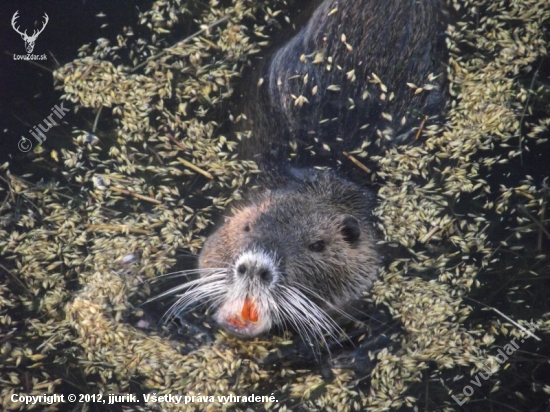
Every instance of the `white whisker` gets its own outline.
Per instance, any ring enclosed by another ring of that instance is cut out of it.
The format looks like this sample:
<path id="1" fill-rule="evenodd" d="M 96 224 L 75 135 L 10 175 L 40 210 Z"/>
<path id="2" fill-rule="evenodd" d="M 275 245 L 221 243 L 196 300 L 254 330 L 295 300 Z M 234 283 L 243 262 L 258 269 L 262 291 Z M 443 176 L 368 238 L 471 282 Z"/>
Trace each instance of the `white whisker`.
<path id="1" fill-rule="evenodd" d="M 225 279 L 226 273 L 222 269 L 218 269 L 218 272 L 214 272 L 208 276 L 202 277 L 196 279 L 182 284 L 172 288 L 166 291 L 147 300 L 146 303 L 153 301 L 166 296 L 174 294 L 182 290 L 190 288 L 199 286 L 203 284 L 207 284 L 216 282 L 220 280 Z"/>
<path id="2" fill-rule="evenodd" d="M 301 284 L 297 283 L 293 285 L 298 289 L 303 291 L 318 299 L 324 303 L 329 309 L 341 315 L 347 319 L 354 322 L 360 322 L 360 321 L 328 300 L 324 298 L 316 292 L 310 288 Z"/>
<path id="3" fill-rule="evenodd" d="M 285 315 L 284 318 L 294 325 L 304 341 L 316 343 L 321 341 L 328 350 L 328 345 L 324 334 L 326 333 L 330 339 L 339 344 L 338 333 L 345 334 L 342 330 L 331 317 L 299 290 L 295 288 L 281 285 L 277 298 L 281 312 Z"/>
<path id="4" fill-rule="evenodd" d="M 222 270 L 226 270 L 223 268 L 197 268 L 195 269 L 190 269 L 179 271 L 159 275 L 153 278 L 149 278 L 144 280 L 143 282 L 154 282 L 160 279 L 172 278 L 183 277 L 199 274 L 207 277 L 208 273 Z"/>
<path id="5" fill-rule="evenodd" d="M 183 293 L 179 298 L 170 308 L 162 318 L 165 321 L 176 316 L 176 314 L 183 311 L 187 307 L 196 302 L 200 302 L 202 304 L 218 300 L 225 295 L 225 282 L 221 281 L 217 281 L 199 285 L 192 288 Z"/>

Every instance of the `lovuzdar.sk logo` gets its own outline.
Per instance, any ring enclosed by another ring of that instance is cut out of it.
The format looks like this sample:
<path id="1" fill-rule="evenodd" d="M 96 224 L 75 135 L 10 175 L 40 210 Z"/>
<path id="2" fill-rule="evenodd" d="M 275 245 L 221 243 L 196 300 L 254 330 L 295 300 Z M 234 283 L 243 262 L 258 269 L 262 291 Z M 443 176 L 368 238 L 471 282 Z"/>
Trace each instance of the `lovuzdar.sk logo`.
<path id="1" fill-rule="evenodd" d="M 19 11 L 16 11 L 13 16 L 11 22 L 13 29 L 19 34 L 20 34 L 25 43 L 25 48 L 27 52 L 27 55 L 18 55 L 14 54 L 14 60 L 46 60 L 46 55 L 36 55 L 32 54 L 35 44 L 36 40 L 45 28 L 48 23 L 49 19 L 48 15 L 45 12 L 43 17 L 44 19 L 43 23 L 42 28 L 38 30 L 34 30 L 32 35 L 28 35 L 26 30 L 22 32 L 16 22 L 19 17 Z"/>

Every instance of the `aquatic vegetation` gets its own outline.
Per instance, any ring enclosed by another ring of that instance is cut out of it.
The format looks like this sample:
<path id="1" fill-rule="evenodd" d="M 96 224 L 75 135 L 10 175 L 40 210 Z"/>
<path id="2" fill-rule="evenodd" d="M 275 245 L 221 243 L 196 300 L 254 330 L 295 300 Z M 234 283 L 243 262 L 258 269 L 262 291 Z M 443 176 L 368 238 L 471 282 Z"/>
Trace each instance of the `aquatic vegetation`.
<path id="1" fill-rule="evenodd" d="M 74 111 L 95 120 L 88 130 L 75 129 L 73 142 L 58 153 L 46 150 L 35 154 L 34 162 L 54 163 L 60 179 L 46 184 L 31 176 L 13 176 L 8 164 L 2 166 L 0 188 L 0 320 L 1 408 L 23 408 L 10 402 L 11 393 L 167 393 L 199 396 L 273 394 L 280 401 L 254 406 L 271 410 L 292 410 L 299 403 L 312 410 L 360 410 L 379 411 L 417 406 L 432 410 L 456 410 L 454 396 L 463 402 L 463 389 L 512 338 L 524 339 L 521 348 L 528 352 L 534 339 L 501 315 L 482 312 L 480 302 L 499 307 L 521 325 L 532 321 L 539 329 L 534 333 L 547 342 L 535 354 L 548 363 L 549 308 L 544 290 L 549 272 L 548 176 L 531 174 L 540 154 L 550 154 L 548 98 L 550 86 L 540 75 L 546 55 L 550 9 L 545 1 L 529 0 L 501 5 L 487 1 L 452 1 L 454 20 L 447 30 L 449 55 L 447 85 L 451 99 L 445 123 L 424 122 L 419 129 L 419 144 L 392 147 L 382 153 L 365 145 L 350 154 L 374 167 L 367 179 L 380 187 L 377 213 L 387 246 L 399 251 L 373 289 L 373 302 L 387 308 L 402 330 L 387 348 L 369 355 L 377 362 L 369 378 L 355 376 L 351 370 L 335 369 L 330 383 L 311 370 L 284 365 L 271 371 L 261 360 L 288 343 L 285 337 L 240 342 L 218 333 L 216 342 L 187 352 L 183 343 L 138 327 L 144 313 L 137 305 L 150 295 L 150 279 L 174 271 L 178 250 L 198 251 L 215 212 L 225 209 L 258 170 L 254 163 L 237 159 L 235 150 L 246 131 L 236 137 L 226 133 L 229 123 L 247 124 L 242 114 L 231 112 L 236 84 L 248 81 L 244 70 L 262 48 L 268 47 L 270 32 L 290 19 L 285 3 L 237 1 L 223 7 L 159 0 L 116 39 L 99 39 L 96 46 L 84 45 L 76 59 L 55 71 L 56 86 Z M 495 365 L 495 371 L 470 397 L 496 403 L 515 401 L 519 410 L 536 407 L 550 392 L 549 382 L 530 382 L 528 361 Z M 245 410 L 250 404 L 221 404 L 217 400 L 183 408 L 207 410 Z M 521 382 L 513 398 L 509 398 L 508 383 Z M 182 410 L 182 405 L 164 403 L 162 410 Z M 487 410 L 487 403 L 473 403 L 469 410 Z M 174 40 L 171 34 L 184 28 L 183 41 Z M 376 74 L 384 86 L 383 73 Z"/>

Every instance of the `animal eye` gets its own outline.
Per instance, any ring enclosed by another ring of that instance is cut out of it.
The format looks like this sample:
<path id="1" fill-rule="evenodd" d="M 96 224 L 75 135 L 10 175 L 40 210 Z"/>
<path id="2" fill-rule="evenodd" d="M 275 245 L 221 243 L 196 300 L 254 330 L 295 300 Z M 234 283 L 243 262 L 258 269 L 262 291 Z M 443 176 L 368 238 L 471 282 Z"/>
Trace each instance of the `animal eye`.
<path id="1" fill-rule="evenodd" d="M 325 248 L 325 242 L 322 240 L 320 240 L 313 243 L 308 246 L 309 250 L 313 251 L 314 252 L 320 252 L 324 250 Z"/>
<path id="2" fill-rule="evenodd" d="M 250 225 L 248 224 L 246 224 L 244 228 L 245 233 L 246 232 L 249 232 L 250 230 Z"/>

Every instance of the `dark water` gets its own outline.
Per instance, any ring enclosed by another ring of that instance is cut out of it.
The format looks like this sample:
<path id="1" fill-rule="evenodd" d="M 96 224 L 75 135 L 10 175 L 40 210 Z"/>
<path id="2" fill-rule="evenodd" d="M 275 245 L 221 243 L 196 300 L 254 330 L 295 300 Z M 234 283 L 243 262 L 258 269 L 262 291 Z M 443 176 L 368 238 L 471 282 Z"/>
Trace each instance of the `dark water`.
<path id="1" fill-rule="evenodd" d="M 119 0 L 115 2 L 103 0 L 7 1 L 3 0 L 0 5 L 0 163 L 10 160 L 13 173 L 22 174 L 33 170 L 32 157 L 21 152 L 17 145 L 22 137 L 35 141 L 29 129 L 42 123 L 60 101 L 60 92 L 54 90 L 51 70 L 76 58 L 79 47 L 88 43 L 94 47 L 98 38 L 103 37 L 113 40 L 125 25 L 136 26 L 138 9 L 146 10 L 152 1 L 142 0 Z M 495 166 L 489 179 L 496 191 L 500 182 L 512 187 L 526 175 L 533 175 L 536 187 L 549 184 L 543 180 L 550 175 L 549 158 L 549 144 L 534 146 L 531 151 L 524 153 L 521 163 L 515 161 L 513 170 L 507 165 Z M 42 26 L 44 13 L 48 14 L 49 22 L 37 39 L 32 53 L 36 55 L 46 55 L 47 60 L 38 62 L 43 68 L 21 60 L 14 60 L 13 54 L 25 55 L 24 42 L 11 26 L 12 15 L 19 10 L 18 24 L 23 32 L 26 28 L 29 34 Z M 49 131 L 44 146 L 48 148 L 62 147 L 70 137 L 72 121 L 88 121 L 72 116 L 66 116 L 71 123 L 60 126 Z M 550 91 L 550 64 L 547 58 L 532 65 L 538 71 L 536 78 L 526 76 L 524 82 L 527 88 L 533 82 L 533 88 L 544 87 Z M 499 288 L 484 288 L 472 296 L 496 307 L 508 308 L 507 295 Z M 550 98 L 547 93 L 537 97 L 539 111 L 528 118 L 535 123 L 537 116 L 546 117 L 550 109 Z M 545 311 L 547 307 L 544 303 L 534 301 L 525 306 L 525 311 L 519 317 L 528 318 L 532 315 L 540 316 L 540 311 Z M 524 371 L 533 369 L 527 365 L 522 372 L 527 375 L 521 381 L 521 387 L 531 380 L 546 381 L 543 375 L 549 371 L 546 367 L 536 367 L 535 380 Z M 465 197 L 459 206 L 466 211 L 477 206 Z M 496 224 L 495 231 L 502 230 L 501 216 L 490 216 Z M 479 278 L 484 283 L 494 282 L 494 274 L 487 274 Z M 481 317 L 486 314 L 479 309 L 472 317 L 472 326 L 477 316 Z M 543 289 L 548 289 L 548 280 L 536 284 Z M 101 12 L 107 15 L 102 18 L 95 16 Z M 523 347 L 535 353 L 539 349 Z M 538 305 L 539 310 L 536 314 L 532 308 Z M 518 283 L 518 287 L 523 287 L 523 283 Z M 535 297 L 541 296 L 534 292 Z"/>

